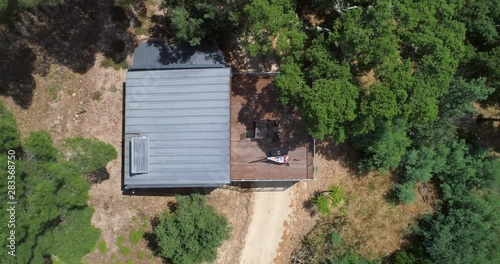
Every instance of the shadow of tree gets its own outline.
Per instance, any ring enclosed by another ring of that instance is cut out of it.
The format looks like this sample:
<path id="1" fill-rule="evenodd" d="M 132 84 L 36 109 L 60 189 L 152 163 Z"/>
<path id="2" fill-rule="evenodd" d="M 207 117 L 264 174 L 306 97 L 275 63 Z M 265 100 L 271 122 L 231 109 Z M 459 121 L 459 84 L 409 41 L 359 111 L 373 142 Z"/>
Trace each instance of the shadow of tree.
<path id="1" fill-rule="evenodd" d="M 279 94 L 271 82 L 260 88 L 259 80 L 271 80 L 275 77 L 247 76 L 235 76 L 232 80 L 232 97 L 241 97 L 242 106 L 238 114 L 238 122 L 244 125 L 247 131 L 252 131 L 255 127 L 255 121 L 263 119 L 273 119 L 279 122 L 279 132 L 276 130 L 276 137 L 269 137 L 263 140 L 256 140 L 257 144 L 262 151 L 267 155 L 278 149 L 279 149 L 283 155 L 307 143 L 311 140 L 307 134 L 299 117 L 293 110 L 283 106 L 277 100 Z"/>
<path id="2" fill-rule="evenodd" d="M 17 14 L 17 18 L 0 25 L 0 55 L 7 62 L 2 65 L 2 72 L 0 94 L 7 96 L 11 96 L 17 104 L 24 108 L 30 107 L 35 83 L 32 74 L 37 73 L 47 75 L 50 64 L 62 64 L 77 73 L 86 73 L 95 63 L 96 53 L 101 52 L 116 61 L 123 60 L 127 55 L 132 53 L 135 46 L 135 41 L 133 35 L 127 31 L 128 21 L 112 21 L 113 0 L 66 0 L 56 5 L 40 5 Z M 116 43 L 120 43 L 119 50 Z"/>
<path id="3" fill-rule="evenodd" d="M 102 167 L 93 172 L 85 174 L 84 177 L 90 185 L 91 184 L 97 184 L 101 183 L 106 180 L 110 178 L 110 175 L 106 168 L 107 167 Z"/>
<path id="4" fill-rule="evenodd" d="M 303 201 L 303 202 L 302 206 L 305 211 L 309 213 L 310 217 L 315 217 L 318 213 L 316 208 L 313 202 L 314 197 L 315 197 L 321 192 L 317 191 L 308 199 Z"/>
<path id="5" fill-rule="evenodd" d="M 0 57 L 2 58 L 2 62 L 0 65 L 0 70 L 2 73 L 2 77 L 0 77 L 0 94 L 6 96 L 12 97 L 16 104 L 24 108 L 28 107 L 32 104 L 33 90 L 35 87 L 35 81 L 32 75 L 34 71 L 35 67 L 36 56 L 29 46 L 25 43 L 16 43 L 15 45 L 8 48 L 0 47 Z"/>
<path id="6" fill-rule="evenodd" d="M 159 58 L 157 62 L 162 65 L 179 64 L 222 64 L 224 63 L 222 54 L 216 45 L 202 41 L 200 45 L 194 46 L 189 45 L 187 42 L 180 42 L 173 45 L 168 45 L 163 40 L 149 39 L 145 44 L 143 53 L 150 49 L 144 49 L 147 47 L 155 47 L 158 51 Z M 139 50 L 143 47 L 141 44 L 138 49 Z M 148 56 L 146 52 L 144 56 Z M 142 51 L 135 51 L 140 52 Z"/>
<path id="7" fill-rule="evenodd" d="M 150 223 L 152 227 L 152 231 L 146 231 L 143 236 L 143 237 L 146 241 L 146 245 L 152 252 L 154 256 L 160 256 L 161 254 L 161 249 L 158 244 L 158 240 L 156 235 L 154 232 L 155 228 L 159 225 L 160 221 L 160 220 L 159 216 L 155 216 L 150 219 Z"/>
<path id="8" fill-rule="evenodd" d="M 493 148 L 493 150 L 500 153 L 500 125 L 498 125 L 500 118 L 486 118 L 479 116 L 476 121 L 471 131 L 477 136 L 478 142 L 489 147 Z"/>
<path id="9" fill-rule="evenodd" d="M 152 15 L 150 19 L 152 25 L 149 30 L 151 37 L 165 40 L 168 42 L 174 38 L 173 30 L 171 27 L 171 21 L 169 17 L 164 15 Z"/>
<path id="10" fill-rule="evenodd" d="M 345 143 L 339 144 L 332 142 L 324 141 L 317 144 L 316 149 L 317 153 L 322 155 L 325 159 L 339 161 L 341 165 L 349 169 L 349 170 L 352 175 L 356 175 L 360 176 L 361 173 L 357 165 L 357 161 L 361 158 L 360 152 L 359 154 L 350 143 Z"/>

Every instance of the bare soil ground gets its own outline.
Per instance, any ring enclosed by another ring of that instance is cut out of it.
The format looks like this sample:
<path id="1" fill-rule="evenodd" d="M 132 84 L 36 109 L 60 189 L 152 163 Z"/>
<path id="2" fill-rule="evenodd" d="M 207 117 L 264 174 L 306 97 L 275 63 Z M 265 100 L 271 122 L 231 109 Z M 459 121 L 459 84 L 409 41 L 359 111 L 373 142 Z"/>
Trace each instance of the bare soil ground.
<path id="1" fill-rule="evenodd" d="M 254 193 L 254 200 L 253 213 L 251 217 L 251 221 L 246 235 L 244 248 L 241 254 L 240 263 L 245 264 L 261 264 L 272 263 L 281 240 L 285 221 L 291 212 L 291 190 L 290 189 L 280 192 L 258 192 Z"/>
<path id="2" fill-rule="evenodd" d="M 228 219 L 231 226 L 231 235 L 229 240 L 225 241 L 218 251 L 218 259 L 214 262 L 218 264 L 235 263 L 240 263 L 239 259 L 244 246 L 244 243 L 251 217 L 253 213 L 254 202 L 252 193 L 241 193 L 236 191 L 221 189 L 217 189 L 208 196 L 208 202 L 219 212 L 223 213 Z"/>

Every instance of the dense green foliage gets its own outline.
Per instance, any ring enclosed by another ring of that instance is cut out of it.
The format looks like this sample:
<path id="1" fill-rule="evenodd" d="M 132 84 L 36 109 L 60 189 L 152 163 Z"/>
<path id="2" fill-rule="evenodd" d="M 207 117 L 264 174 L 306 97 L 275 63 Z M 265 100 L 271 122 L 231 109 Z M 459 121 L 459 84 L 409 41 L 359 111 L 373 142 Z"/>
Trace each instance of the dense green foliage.
<path id="1" fill-rule="evenodd" d="M 92 226 L 90 222 L 94 211 L 91 207 L 86 207 L 81 210 L 74 210 L 63 216 L 60 224 L 45 233 L 40 239 L 38 243 L 39 245 L 36 249 L 35 256 L 39 256 L 48 253 L 67 263 L 80 263 L 83 257 L 93 249 L 100 235 L 100 230 Z M 39 257 L 35 257 L 35 259 L 40 259 Z"/>
<path id="2" fill-rule="evenodd" d="M 406 181 L 408 182 L 400 183 L 396 183 L 393 187 L 392 191 L 394 195 L 397 200 L 398 201 L 402 203 L 413 203 L 416 199 L 416 194 L 414 190 L 415 188 L 415 183 L 411 181 Z"/>
<path id="3" fill-rule="evenodd" d="M 2 102 L 0 102 L 0 132 L 1 130 L 0 137 L 0 152 L 4 153 L 12 149 L 17 149 L 21 146 L 18 134 L 16 122 L 12 114 L 5 109 Z"/>
<path id="4" fill-rule="evenodd" d="M 466 24 L 468 39 L 472 41 L 476 45 L 482 46 L 494 43 L 499 40 L 499 33 L 498 24 L 500 21 L 500 0 L 470 0 L 464 2 L 464 6 L 461 10 L 458 19 Z"/>
<path id="5" fill-rule="evenodd" d="M 500 20 L 499 4 L 498 0 L 480 1 L 420 1 L 406 0 L 398 1 L 382 0 L 373 2 L 365 1 L 347 1 L 339 5 L 326 1 L 315 1 L 310 4 L 301 3 L 295 10 L 324 15 L 319 25 L 330 32 L 310 32 L 301 50 L 283 54 L 281 68 L 275 84 L 279 92 L 279 101 L 294 110 L 301 116 L 305 129 L 316 139 L 329 139 L 339 142 L 350 141 L 362 155 L 358 165 L 362 172 L 376 170 L 383 173 L 391 171 L 400 175 L 402 180 L 394 185 L 391 193 L 398 202 L 410 203 L 416 200 L 416 185 L 433 180 L 438 185 L 441 201 L 435 215 L 427 217 L 421 221 L 415 233 L 422 243 L 398 254 L 397 263 L 468 263 L 472 262 L 491 263 L 500 261 L 498 245 L 500 234 L 498 208 L 493 202 L 498 196 L 500 172 L 498 159 L 491 156 L 488 148 L 479 146 L 471 128 L 474 124 L 472 103 L 486 100 L 491 104 L 498 104 L 500 81 L 498 24 Z M 320 211 L 328 215 L 329 201 L 328 196 L 317 196 L 314 202 Z M 324 253 L 325 247 L 315 248 Z"/>
<path id="6" fill-rule="evenodd" d="M 23 150 L 27 156 L 27 160 L 33 159 L 39 161 L 53 162 L 57 160 L 60 155 L 58 150 L 53 146 L 52 141 L 49 134 L 45 131 L 31 131 L 28 137 L 23 140 L 22 146 Z"/>
<path id="7" fill-rule="evenodd" d="M 210 205 L 206 204 L 204 196 L 196 194 L 189 196 L 177 196 L 177 201 L 173 210 L 166 211 L 160 215 L 159 224 L 153 230 L 158 242 L 159 250 L 158 254 L 175 264 L 190 264 L 214 261 L 217 256 L 217 249 L 229 236 L 229 225 L 227 220 L 223 215 L 219 215 Z"/>
<path id="8" fill-rule="evenodd" d="M 178 40 L 187 41 L 192 45 L 198 45 L 202 40 L 206 39 L 214 41 L 220 40 L 224 37 L 233 36 L 236 32 L 240 32 L 242 26 L 241 19 L 242 7 L 248 1 L 214 0 L 199 1 L 187 0 L 178 0 L 174 1 L 164 1 L 161 6 L 167 11 L 167 15 L 171 21 L 171 25 L 175 31 L 175 36 Z"/>
<path id="9" fill-rule="evenodd" d="M 322 215 L 329 215 L 333 207 L 342 206 L 344 202 L 345 196 L 345 192 L 340 186 L 332 185 L 327 191 L 323 192 L 318 192 L 312 197 L 311 202 L 317 209 Z"/>
<path id="10" fill-rule="evenodd" d="M 244 8 L 248 29 L 249 39 L 248 50 L 251 55 L 261 55 L 278 54 L 280 55 L 293 53 L 303 48 L 306 35 L 302 29 L 302 24 L 295 12 L 295 7 L 293 1 L 289 0 L 253 0 Z"/>
<path id="11" fill-rule="evenodd" d="M 46 257 L 55 256 L 60 260 L 66 263 L 79 263 L 84 255 L 88 253 L 94 246 L 100 234 L 99 230 L 92 226 L 91 221 L 93 210 L 87 205 L 89 185 L 83 177 L 79 165 L 72 162 L 64 161 L 58 149 L 54 146 L 49 134 L 44 131 L 33 131 L 20 143 L 15 122 L 12 116 L 0 104 L 0 123 L 2 127 L 2 136 L 9 139 L 2 141 L 0 147 L 3 153 L 0 159 L 5 169 L 1 173 L 4 180 L 0 182 L 0 190 L 6 198 L 8 188 L 12 190 L 11 186 L 15 183 L 15 193 L 8 193 L 14 197 L 8 199 L 17 201 L 15 208 L 15 226 L 8 226 L 10 214 L 1 214 L 1 220 L 6 224 L 1 226 L 0 238 L 3 242 L 1 247 L 5 248 L 10 231 L 15 231 L 16 251 L 16 258 L 3 253 L 0 259 L 0 263 L 44 263 Z M 85 157 L 93 163 L 97 163 L 93 159 L 98 158 L 100 162 L 104 162 L 98 152 L 94 152 L 95 157 Z M 7 150 L 15 148 L 14 159 L 10 158 L 11 164 L 7 160 Z M 0 205 L 2 211 L 6 212 L 12 206 L 5 203 Z M 109 160 L 109 153 L 106 157 L 106 164 Z M 10 178 L 11 182 L 7 182 L 8 173 Z"/>
<path id="12" fill-rule="evenodd" d="M 66 155 L 69 159 L 69 160 L 77 164 L 79 168 L 82 173 L 87 173 L 92 172 L 106 165 L 110 161 L 117 157 L 117 153 L 113 146 L 109 144 L 100 141 L 94 138 L 87 138 L 77 137 L 75 138 L 70 138 L 65 140 L 64 149 L 65 147 Z"/>
<path id="13" fill-rule="evenodd" d="M 498 219 L 500 218 L 499 207 L 500 202 L 498 195 L 493 196 L 487 195 L 483 197 L 479 197 L 475 195 L 464 196 L 460 201 L 455 202 L 445 211 L 439 212 L 431 219 L 425 219 L 420 223 L 420 227 L 417 232 L 423 239 L 423 245 L 432 263 L 498 263 L 500 246 L 498 242 L 498 237 L 500 230 L 500 224 Z"/>
<path id="14" fill-rule="evenodd" d="M 360 139 L 355 144 L 364 151 L 365 158 L 360 161 L 360 169 L 363 171 L 380 170 L 378 171 L 386 172 L 397 167 L 404 156 L 406 152 L 406 148 L 410 146 L 411 142 L 407 135 L 406 126 L 403 120 L 398 119 L 393 121 L 387 121 L 378 126 L 375 131 Z"/>
<path id="15" fill-rule="evenodd" d="M 198 45 L 203 40 L 208 40 L 216 42 L 223 42 L 228 40 L 232 37 L 244 36 L 244 41 L 250 55 L 281 55 L 294 53 L 303 48 L 307 37 L 302 28 L 302 23 L 295 12 L 295 6 L 292 0 L 240 0 L 236 1 L 226 0 L 207 0 L 203 1 L 181 0 L 174 1 L 164 1 L 162 6 L 165 10 L 177 40 L 187 41 L 192 45 Z"/>

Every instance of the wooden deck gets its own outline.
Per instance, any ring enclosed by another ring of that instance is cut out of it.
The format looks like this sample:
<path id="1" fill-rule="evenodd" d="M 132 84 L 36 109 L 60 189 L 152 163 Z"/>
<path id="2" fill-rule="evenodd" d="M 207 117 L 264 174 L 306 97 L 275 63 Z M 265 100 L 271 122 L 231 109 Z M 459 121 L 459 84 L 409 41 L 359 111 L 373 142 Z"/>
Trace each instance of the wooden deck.
<path id="1" fill-rule="evenodd" d="M 276 101 L 275 91 L 272 86 L 273 78 L 235 76 L 232 80 L 231 115 L 231 181 L 279 180 L 283 181 L 312 179 L 314 174 L 313 145 L 307 137 L 299 134 L 295 131 L 297 121 L 295 117 L 286 113 Z M 255 126 L 254 122 L 265 119 L 276 120 L 280 122 L 279 140 L 273 140 L 269 137 L 264 139 L 245 138 L 245 134 Z M 290 166 L 280 165 L 258 161 L 278 150 L 284 155 L 289 155 L 294 161 L 290 162 Z"/>

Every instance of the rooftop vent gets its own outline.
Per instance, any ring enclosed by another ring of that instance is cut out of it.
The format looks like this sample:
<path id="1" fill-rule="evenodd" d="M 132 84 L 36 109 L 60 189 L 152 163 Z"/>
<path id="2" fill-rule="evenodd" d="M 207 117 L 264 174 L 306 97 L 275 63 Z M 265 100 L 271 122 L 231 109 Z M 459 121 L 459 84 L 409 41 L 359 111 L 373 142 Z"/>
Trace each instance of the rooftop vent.
<path id="1" fill-rule="evenodd" d="M 131 143 L 131 173 L 134 174 L 149 173 L 149 138 L 145 138 L 133 137 Z"/>

